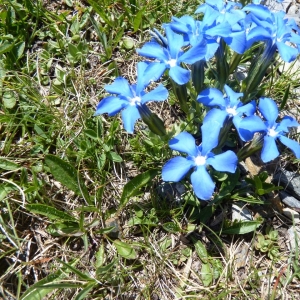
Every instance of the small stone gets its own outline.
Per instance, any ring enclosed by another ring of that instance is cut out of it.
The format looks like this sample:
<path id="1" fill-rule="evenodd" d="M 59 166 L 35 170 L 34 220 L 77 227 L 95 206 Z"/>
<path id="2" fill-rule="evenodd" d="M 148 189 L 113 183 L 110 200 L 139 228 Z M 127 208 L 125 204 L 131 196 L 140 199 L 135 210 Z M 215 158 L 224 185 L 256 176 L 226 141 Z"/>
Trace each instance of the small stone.
<path id="1" fill-rule="evenodd" d="M 120 239 L 121 237 L 121 228 L 120 223 L 118 218 L 114 217 L 111 218 L 106 220 L 105 223 L 105 227 L 114 227 L 110 232 L 106 233 L 107 236 L 113 239 Z"/>
<path id="2" fill-rule="evenodd" d="M 246 204 L 238 203 L 234 203 L 232 206 L 232 220 L 245 221 L 250 221 L 254 218 L 252 218 L 252 214 L 250 210 L 244 205 Z"/>
<path id="3" fill-rule="evenodd" d="M 297 245 L 298 247 L 300 244 L 300 228 L 298 227 L 294 227 L 294 226 L 290 228 L 287 231 L 288 246 L 289 250 L 295 250 Z"/>
<path id="4" fill-rule="evenodd" d="M 245 164 L 249 172 L 252 176 L 258 175 L 261 171 L 262 167 L 260 160 L 257 157 L 253 156 L 251 157 L 247 157 L 245 160 Z"/>
<path id="5" fill-rule="evenodd" d="M 284 170 L 281 169 L 278 173 L 275 174 L 273 178 L 273 182 L 281 186 L 291 194 L 291 195 L 300 200 L 300 175 L 295 172 Z"/>
<path id="6" fill-rule="evenodd" d="M 279 194 L 280 197 L 282 202 L 288 206 L 292 208 L 299 208 L 300 210 L 300 201 L 296 199 L 296 198 L 292 196 L 288 193 L 283 191 L 280 191 Z"/>
<path id="7" fill-rule="evenodd" d="M 169 201 L 172 202 L 174 201 L 179 202 L 181 201 L 183 197 L 182 197 L 186 190 L 185 186 L 181 183 L 180 182 L 174 183 L 164 182 L 158 186 L 157 191 L 157 192 L 160 197 Z"/>
<path id="8" fill-rule="evenodd" d="M 283 210 L 283 214 L 287 217 L 292 220 L 294 220 L 295 224 L 299 224 L 300 222 L 300 217 L 299 213 L 298 213 L 295 211 L 289 208 L 284 208 Z"/>

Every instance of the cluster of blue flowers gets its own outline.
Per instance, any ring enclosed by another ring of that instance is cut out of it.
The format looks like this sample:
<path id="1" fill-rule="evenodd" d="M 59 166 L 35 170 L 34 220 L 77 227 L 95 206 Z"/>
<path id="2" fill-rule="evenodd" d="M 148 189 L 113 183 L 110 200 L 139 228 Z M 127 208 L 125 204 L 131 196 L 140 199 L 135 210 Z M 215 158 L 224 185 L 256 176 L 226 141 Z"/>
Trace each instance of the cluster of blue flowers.
<path id="1" fill-rule="evenodd" d="M 165 36 L 155 29 L 152 33 L 154 38 L 136 51 L 142 56 L 151 60 L 137 63 L 137 79 L 135 84 L 130 85 L 127 80 L 121 77 L 116 78 L 113 84 L 105 86 L 105 90 L 112 95 L 100 100 L 95 115 L 106 113 L 112 116 L 121 111 L 124 127 L 127 132 L 133 133 L 135 122 L 141 117 L 148 124 L 159 127 L 160 123 L 152 124 L 153 118 L 149 120 L 151 113 L 145 103 L 151 101 L 165 101 L 168 97 L 168 91 L 161 83 L 153 89 L 149 88 L 150 83 L 157 81 L 167 72 L 177 89 L 184 90 L 192 75 L 194 86 L 202 86 L 200 73 L 206 64 L 214 57 L 217 64 L 220 63 L 220 78 L 215 87 L 200 90 L 196 100 L 210 109 L 206 115 L 201 127 L 202 143 L 197 147 L 194 137 L 189 132 L 182 132 L 169 142 L 170 149 L 188 154 L 186 157 L 178 156 L 168 161 L 162 169 L 162 180 L 177 182 L 183 179 L 192 168 L 191 181 L 196 196 L 203 200 L 210 200 L 216 187 L 209 173 L 210 166 L 217 171 L 235 173 L 239 159 L 233 151 L 220 152 L 220 132 L 228 125 L 233 124 L 241 140 L 248 143 L 256 135 L 261 136 L 261 157 L 264 162 L 268 162 L 280 155 L 276 143 L 277 139 L 292 151 L 296 157 L 300 159 L 300 144 L 286 136 L 290 128 L 300 126 L 296 120 L 287 116 L 277 123 L 278 109 L 274 100 L 264 97 L 257 98 L 255 94 L 267 68 L 271 63 L 277 51 L 284 62 L 290 62 L 296 59 L 300 51 L 300 30 L 294 20 L 287 19 L 284 12 L 273 12 L 256 1 L 243 7 L 240 3 L 218 0 L 206 0 L 205 4 L 199 6 L 195 13 L 203 15 L 202 20 L 197 20 L 190 16 L 184 16 L 180 18 L 173 17 L 171 22 L 163 25 Z M 227 45 L 235 55 L 232 65 L 237 66 L 243 54 L 257 42 L 262 43 L 263 50 L 261 55 L 258 54 L 255 60 L 255 66 L 251 66 L 247 77 L 241 85 L 241 92 L 234 92 L 226 83 L 229 77 L 228 64 L 224 55 Z M 155 132 L 164 135 L 164 129 Z M 186 104 L 188 99 L 178 99 Z"/>

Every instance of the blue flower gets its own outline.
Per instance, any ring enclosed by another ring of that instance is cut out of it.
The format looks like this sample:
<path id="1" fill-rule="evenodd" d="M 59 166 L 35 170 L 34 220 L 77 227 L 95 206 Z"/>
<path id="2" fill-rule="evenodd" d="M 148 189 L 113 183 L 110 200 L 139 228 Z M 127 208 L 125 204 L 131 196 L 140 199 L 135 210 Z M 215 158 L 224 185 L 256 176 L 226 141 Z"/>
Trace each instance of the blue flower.
<path id="1" fill-rule="evenodd" d="M 213 26 L 210 26 L 210 31 L 212 32 L 213 27 L 216 26 L 221 34 L 219 36 L 223 38 L 225 42 L 229 45 L 231 49 L 240 54 L 244 53 L 246 49 L 246 33 L 244 27 L 245 12 L 240 9 L 242 5 L 238 3 L 230 1 L 225 2 L 221 0 L 206 0 L 206 3 L 199 6 L 195 13 L 204 13 L 204 17 L 203 21 L 207 18 L 206 24 L 212 24 Z M 223 34 L 227 32 L 224 30 L 226 25 L 230 25 L 230 32 L 227 36 Z"/>
<path id="2" fill-rule="evenodd" d="M 268 162 L 278 157 L 279 153 L 276 143 L 276 140 L 278 140 L 290 149 L 299 160 L 300 156 L 300 146 L 298 142 L 288 138 L 286 135 L 289 131 L 289 127 L 296 127 L 300 126 L 300 125 L 293 117 L 285 116 L 280 123 L 275 122 L 278 117 L 278 109 L 276 104 L 273 99 L 262 97 L 264 98 L 260 98 L 259 106 L 259 110 L 266 121 L 262 121 L 258 116 L 252 116 L 244 118 L 240 123 L 240 133 L 243 137 L 243 139 L 248 141 L 252 139 L 255 133 L 261 133 L 263 136 L 263 145 L 261 153 L 261 158 L 263 162 Z"/>
<path id="3" fill-rule="evenodd" d="M 208 200 L 211 198 L 215 188 L 215 184 L 208 173 L 207 167 L 211 166 L 218 171 L 234 173 L 236 169 L 238 158 L 232 151 L 229 150 L 223 153 L 216 155 L 211 151 L 218 145 L 218 138 L 221 125 L 218 121 L 208 121 L 203 123 L 201 128 L 202 134 L 202 144 L 198 146 L 195 144 L 195 140 L 192 135 L 186 132 L 182 132 L 170 141 L 169 145 L 171 149 L 186 153 L 189 156 L 185 157 L 177 156 L 168 161 L 164 166 L 162 170 L 162 177 L 164 181 L 168 181 L 179 182 L 192 168 L 191 178 L 191 182 L 195 193 L 197 197 L 203 200 Z"/>
<path id="4" fill-rule="evenodd" d="M 137 49 L 138 54 L 149 58 L 156 59 L 157 61 L 150 63 L 145 72 L 145 73 L 153 82 L 159 79 L 165 71 L 167 69 L 169 69 L 169 75 L 177 84 L 182 85 L 188 82 L 190 77 L 190 71 L 186 69 L 181 67 L 181 63 L 192 64 L 204 58 L 206 54 L 206 43 L 204 40 L 200 42 L 194 47 L 185 52 L 181 49 L 185 44 L 183 36 L 175 33 L 170 27 L 166 27 L 165 29 L 167 41 L 167 47 L 162 47 L 160 43 L 153 41 L 146 43 L 141 49 Z"/>
<path id="5" fill-rule="evenodd" d="M 224 87 L 226 94 L 226 96 L 219 90 L 215 88 L 209 88 L 202 91 L 198 96 L 197 101 L 209 107 L 213 107 L 217 106 L 220 109 L 214 108 L 208 112 L 206 118 L 209 117 L 213 118 L 223 124 L 225 120 L 232 120 L 237 130 L 239 131 L 239 125 L 241 121 L 243 116 L 249 116 L 253 115 L 256 109 L 255 101 L 251 101 L 251 102 L 245 105 L 238 99 L 243 96 L 243 93 L 237 93 L 232 90 L 229 86 L 225 85 Z"/>
<path id="6" fill-rule="evenodd" d="M 276 12 L 272 12 L 266 7 L 262 5 L 250 4 L 245 6 L 243 10 L 250 12 L 249 16 L 251 19 L 258 27 L 261 32 L 261 36 L 265 38 L 266 46 L 263 55 L 267 61 L 272 59 L 277 49 L 281 57 L 284 61 L 289 62 L 295 60 L 299 53 L 300 49 L 300 42 L 299 27 L 296 29 L 295 23 L 286 18 L 286 14 L 282 11 Z M 267 30 L 268 35 L 264 34 Z"/>
<path id="7" fill-rule="evenodd" d="M 148 93 L 144 91 L 151 79 L 147 75 L 145 71 L 149 64 L 145 62 L 139 62 L 137 66 L 137 83 L 132 85 L 129 84 L 127 80 L 121 77 L 116 78 L 113 84 L 105 86 L 105 90 L 110 93 L 117 96 L 109 96 L 101 100 L 96 109 L 95 116 L 105 113 L 108 113 L 109 116 L 113 116 L 121 111 L 123 121 L 125 130 L 130 133 L 133 133 L 135 121 L 141 117 L 139 112 L 138 107 L 146 106 L 145 103 L 151 101 L 163 101 L 167 99 L 168 95 L 168 91 L 164 86 L 160 84 L 153 90 Z"/>
<path id="8" fill-rule="evenodd" d="M 168 24 L 164 24 L 164 27 L 170 26 L 173 31 L 183 34 L 186 44 L 195 47 L 200 41 L 200 43 L 204 40 L 206 41 L 207 45 L 206 44 L 207 49 L 205 59 L 207 61 L 214 55 L 219 46 L 219 41 L 220 37 L 229 37 L 232 31 L 229 22 L 224 22 L 216 25 L 214 20 L 211 20 L 210 14 L 205 14 L 203 20 L 201 21 L 196 20 L 190 16 L 184 16 L 180 18 L 172 17 L 172 22 Z"/>

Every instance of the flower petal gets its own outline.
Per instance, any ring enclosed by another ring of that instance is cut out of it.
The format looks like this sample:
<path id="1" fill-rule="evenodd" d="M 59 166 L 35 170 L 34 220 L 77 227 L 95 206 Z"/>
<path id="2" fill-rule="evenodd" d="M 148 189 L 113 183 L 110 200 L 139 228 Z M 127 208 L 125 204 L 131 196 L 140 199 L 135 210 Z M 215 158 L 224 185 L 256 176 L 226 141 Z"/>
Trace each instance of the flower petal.
<path id="1" fill-rule="evenodd" d="M 275 138 L 267 135 L 264 138 L 264 142 L 263 147 L 261 153 L 261 158 L 264 163 L 268 162 L 278 157 L 279 153 L 276 143 Z"/>
<path id="2" fill-rule="evenodd" d="M 225 84 L 224 87 L 224 89 L 228 97 L 230 102 L 230 106 L 232 107 L 237 105 L 237 104 L 241 101 L 237 100 L 243 96 L 243 93 L 237 93 L 232 90 L 229 86 Z"/>
<path id="3" fill-rule="evenodd" d="M 165 71 L 167 67 L 165 63 L 163 62 L 152 62 L 154 63 L 150 63 L 144 73 L 144 76 L 150 81 L 155 81 L 159 80 Z"/>
<path id="4" fill-rule="evenodd" d="M 205 105 L 210 107 L 214 106 L 218 106 L 221 108 L 225 109 L 226 107 L 226 102 L 221 91 L 215 88 L 209 88 L 204 90 L 198 95 L 197 100 L 197 101 L 204 104 Z"/>
<path id="5" fill-rule="evenodd" d="M 121 116 L 122 114 L 123 125 L 125 129 L 128 133 L 133 133 L 134 129 L 134 126 L 136 122 L 140 117 L 140 114 L 136 106 L 134 106 L 128 105 L 127 108 L 122 111 Z"/>
<path id="6" fill-rule="evenodd" d="M 245 51 L 247 47 L 247 45 L 246 34 L 244 30 L 242 31 L 236 32 L 232 32 L 230 36 L 229 37 L 225 37 L 224 40 L 229 46 L 231 49 L 240 54 L 243 54 Z"/>
<path id="7" fill-rule="evenodd" d="M 299 159 L 300 157 L 300 146 L 298 142 L 294 140 L 288 138 L 282 135 L 280 137 L 279 135 L 279 140 L 293 152 L 297 159 Z"/>
<path id="8" fill-rule="evenodd" d="M 240 136 L 243 141 L 250 141 L 253 137 L 253 135 L 257 132 L 267 132 L 267 128 L 263 121 L 257 116 L 250 116 L 241 120 L 238 125 L 239 131 L 238 131 Z"/>
<path id="9" fill-rule="evenodd" d="M 214 156 L 207 159 L 207 164 L 211 165 L 215 170 L 223 172 L 227 172 L 234 173 L 236 169 L 237 165 L 238 159 L 236 155 L 233 151 L 229 150 L 225 152 Z"/>
<path id="10" fill-rule="evenodd" d="M 197 43 L 187 51 L 183 54 L 180 56 L 178 60 L 181 62 L 184 62 L 188 64 L 192 64 L 196 62 L 205 58 L 207 53 L 207 44 L 205 40 L 203 39 Z"/>
<path id="11" fill-rule="evenodd" d="M 140 94 L 150 82 L 153 79 L 147 77 L 145 71 L 149 65 L 149 62 L 142 61 L 144 62 L 139 62 L 137 65 L 137 76 L 136 91 L 137 95 L 141 95 Z"/>
<path id="12" fill-rule="evenodd" d="M 207 155 L 210 151 L 218 145 L 219 136 L 220 130 L 223 124 L 223 123 L 218 122 L 220 121 L 214 119 L 210 119 L 210 121 L 205 121 L 201 127 L 202 137 L 202 142 L 201 146 L 202 150 L 201 152 L 203 156 Z"/>
<path id="13" fill-rule="evenodd" d="M 171 159 L 163 166 L 162 171 L 162 179 L 165 181 L 170 181 L 177 182 L 181 180 L 193 166 L 193 162 L 183 157 L 178 156 Z"/>
<path id="14" fill-rule="evenodd" d="M 191 156 L 197 156 L 198 152 L 194 137 L 189 133 L 187 132 L 182 132 L 169 141 L 169 146 L 171 149 L 186 153 Z"/>
<path id="15" fill-rule="evenodd" d="M 198 166 L 196 170 L 191 174 L 191 181 L 193 188 L 194 191 L 197 197 L 203 200 L 208 200 L 211 198 L 215 188 L 215 184 L 212 180 L 205 166 L 204 165 L 202 166 Z"/>
<path id="16" fill-rule="evenodd" d="M 236 109 L 236 110 L 240 115 L 245 114 L 246 116 L 250 116 L 254 115 L 256 108 L 256 104 L 254 100 L 249 103 L 241 106 Z"/>
<path id="17" fill-rule="evenodd" d="M 182 35 L 175 33 L 170 27 L 166 27 L 165 30 L 166 36 L 168 41 L 170 54 L 172 59 L 177 59 L 178 54 L 181 50 L 181 48 L 184 44 L 184 40 Z"/>
<path id="18" fill-rule="evenodd" d="M 131 98 L 133 97 L 132 91 L 130 86 L 127 80 L 122 77 L 117 77 L 114 82 L 110 85 L 105 85 L 104 89 L 108 92 L 112 94 L 122 95 L 123 96 Z"/>
<path id="19" fill-rule="evenodd" d="M 139 55 L 149 58 L 155 58 L 159 60 L 159 61 L 163 61 L 168 60 L 168 58 L 164 50 L 158 43 L 154 42 L 149 42 L 145 44 L 144 44 L 142 48 L 136 50 Z"/>
<path id="20" fill-rule="evenodd" d="M 217 108 L 214 108 L 210 110 L 205 116 L 203 123 L 205 123 L 213 121 L 217 121 L 220 125 L 222 127 L 226 118 L 227 118 L 228 114 L 225 110 L 221 110 Z"/>
<path id="21" fill-rule="evenodd" d="M 289 63 L 295 60 L 297 57 L 299 53 L 298 49 L 287 45 L 283 42 L 277 42 L 276 44 L 280 55 L 281 57 L 284 61 Z"/>
<path id="22" fill-rule="evenodd" d="M 113 96 L 109 96 L 101 100 L 99 104 L 97 106 L 94 116 L 99 115 L 104 113 L 108 113 L 110 117 L 116 114 L 129 104 L 129 102 L 125 100 Z"/>
<path id="23" fill-rule="evenodd" d="M 149 101 L 163 101 L 167 99 L 168 97 L 168 90 L 161 84 L 160 84 L 153 90 L 152 90 L 148 93 L 142 96 L 142 101 L 141 101 L 143 104 Z"/>
<path id="24" fill-rule="evenodd" d="M 269 126 L 273 126 L 278 116 L 278 108 L 275 102 L 275 101 L 270 98 L 265 97 L 261 97 L 259 103 L 259 109 L 262 114 L 264 117 L 268 122 Z"/>
<path id="25" fill-rule="evenodd" d="M 276 131 L 280 131 L 289 132 L 289 128 L 293 127 L 297 127 L 300 126 L 300 124 L 293 118 L 289 116 L 285 116 L 276 128 Z"/>
<path id="26" fill-rule="evenodd" d="M 190 71 L 179 66 L 175 66 L 170 68 L 169 75 L 177 84 L 182 85 L 188 82 L 190 77 Z"/>

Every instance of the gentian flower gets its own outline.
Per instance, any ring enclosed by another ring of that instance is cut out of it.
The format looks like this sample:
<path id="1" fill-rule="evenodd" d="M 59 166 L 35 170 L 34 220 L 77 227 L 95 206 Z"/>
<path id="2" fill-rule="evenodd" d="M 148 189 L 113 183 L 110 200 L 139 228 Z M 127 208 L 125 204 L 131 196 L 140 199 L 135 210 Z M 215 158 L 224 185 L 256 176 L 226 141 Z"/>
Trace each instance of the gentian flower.
<path id="1" fill-rule="evenodd" d="M 295 29 L 295 23 L 289 21 L 289 19 L 285 18 L 286 14 L 282 11 L 276 12 L 272 12 L 266 7 L 262 5 L 250 4 L 245 6 L 243 10 L 250 12 L 249 16 L 251 16 L 252 21 L 256 23 L 260 30 L 267 30 L 269 34 L 267 38 L 263 32 L 262 36 L 265 36 L 266 44 L 265 50 L 263 54 L 264 60 L 270 61 L 273 57 L 277 49 L 282 59 L 286 62 L 290 62 L 296 59 L 299 53 L 300 49 L 300 40 L 299 31 Z"/>
<path id="2" fill-rule="evenodd" d="M 230 26 L 230 34 L 224 36 L 225 30 L 222 35 L 220 35 L 231 49 L 240 54 L 244 53 L 246 49 L 246 33 L 244 27 L 245 12 L 238 8 L 242 8 L 242 4 L 231 1 L 225 2 L 221 0 L 206 0 L 206 2 L 198 7 L 195 13 L 204 13 L 204 19 L 208 18 L 213 26 L 210 25 L 211 31 L 214 26 L 223 28 L 221 27 L 227 24 Z"/>
<path id="3" fill-rule="evenodd" d="M 259 110 L 266 121 L 262 121 L 258 116 L 252 116 L 244 118 L 240 123 L 240 129 L 239 133 L 243 136 L 243 139 L 248 141 L 252 139 L 255 133 L 261 133 L 263 136 L 263 145 L 261 153 L 261 158 L 263 162 L 268 162 L 278 157 L 279 153 L 276 143 L 277 139 L 278 140 L 290 149 L 299 160 L 300 156 L 300 146 L 298 142 L 286 137 L 290 127 L 296 127 L 300 126 L 300 125 L 293 117 L 285 116 L 280 123 L 275 122 L 278 117 L 278 109 L 276 104 L 273 99 L 262 97 L 264 98 L 260 98 L 259 106 Z"/>
<path id="4" fill-rule="evenodd" d="M 238 159 L 234 152 L 229 150 L 223 153 L 216 155 L 212 151 L 218 144 L 218 140 L 221 124 L 216 121 L 208 121 L 203 123 L 201 128 L 202 134 L 202 143 L 198 147 L 195 143 L 195 140 L 192 135 L 186 132 L 182 132 L 170 141 L 169 145 L 171 149 L 186 153 L 189 156 L 185 157 L 177 156 L 168 161 L 164 166 L 162 170 L 162 177 L 164 181 L 168 181 L 179 182 L 188 173 L 190 169 L 194 169 L 191 175 L 191 182 L 195 193 L 197 197 L 203 200 L 209 200 L 214 192 L 215 184 L 211 178 L 207 169 L 208 166 L 212 166 L 216 171 L 229 172 L 234 173 L 236 169 Z"/>
<path id="5" fill-rule="evenodd" d="M 199 60 L 203 59 L 206 54 L 206 42 L 203 40 L 193 47 L 185 52 L 181 49 L 185 44 L 183 36 L 175 33 L 170 27 L 166 27 L 165 29 L 168 46 L 163 48 L 160 43 L 153 41 L 146 43 L 141 49 L 137 49 L 137 53 L 143 56 L 150 58 L 156 59 L 156 61 L 150 63 L 145 72 L 146 76 L 150 78 L 153 82 L 159 79 L 165 71 L 167 69 L 169 69 L 169 75 L 177 84 L 182 85 L 188 82 L 190 77 L 190 71 L 186 69 L 181 67 L 181 63 L 183 62 L 188 64 L 192 64 Z"/>
<path id="6" fill-rule="evenodd" d="M 145 104 L 150 101 L 163 101 L 167 99 L 168 95 L 168 91 L 162 84 L 158 85 L 155 89 L 147 93 L 144 91 L 151 79 L 147 75 L 145 71 L 149 64 L 145 62 L 139 62 L 137 66 L 137 83 L 132 85 L 129 84 L 127 80 L 121 77 L 116 78 L 113 84 L 105 86 L 105 90 L 110 93 L 116 96 L 109 96 L 101 100 L 96 109 L 95 116 L 105 113 L 108 113 L 109 116 L 113 116 L 121 111 L 122 118 L 125 130 L 130 133 L 133 133 L 135 123 L 141 116 L 139 110 L 139 106 L 146 112 L 148 109 Z"/>
<path id="7" fill-rule="evenodd" d="M 226 96 L 219 90 L 215 88 L 209 88 L 202 91 L 198 96 L 197 101 L 209 107 L 213 107 L 217 106 L 220 109 L 214 108 L 208 112 L 207 116 L 213 115 L 213 118 L 217 120 L 222 124 L 227 120 L 231 120 L 239 132 L 239 125 L 244 115 L 248 116 L 253 115 L 256 109 L 255 101 L 251 101 L 251 102 L 245 105 L 238 99 L 243 96 L 243 93 L 237 93 L 232 90 L 228 85 L 224 85 Z"/>
<path id="8" fill-rule="evenodd" d="M 209 14 L 205 14 L 203 20 L 201 21 L 196 20 L 190 16 L 183 16 L 180 18 L 172 17 L 172 22 L 168 24 L 164 24 L 164 27 L 170 26 L 173 31 L 184 34 L 183 35 L 187 45 L 195 46 L 205 38 L 207 50 L 205 57 L 205 60 L 208 61 L 215 53 L 219 46 L 219 41 L 220 37 L 229 37 L 232 31 L 229 22 L 223 22 L 216 25 L 214 20 L 211 20 L 211 16 Z"/>

